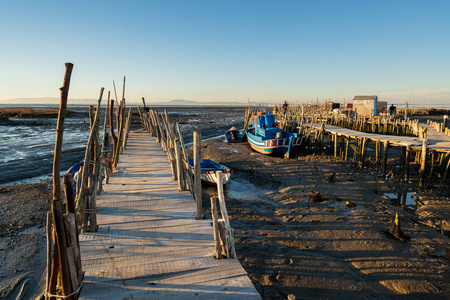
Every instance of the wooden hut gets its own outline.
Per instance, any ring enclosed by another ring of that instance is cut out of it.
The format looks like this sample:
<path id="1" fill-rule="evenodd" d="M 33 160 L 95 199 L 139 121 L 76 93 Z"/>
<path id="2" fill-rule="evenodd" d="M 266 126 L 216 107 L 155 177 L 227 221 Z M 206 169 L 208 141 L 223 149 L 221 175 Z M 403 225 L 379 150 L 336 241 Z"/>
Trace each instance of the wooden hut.
<path id="1" fill-rule="evenodd" d="M 363 95 L 361 96 L 355 96 L 353 100 L 353 108 L 356 112 L 357 114 L 362 116 L 369 117 L 378 115 L 378 99 L 377 95 Z"/>

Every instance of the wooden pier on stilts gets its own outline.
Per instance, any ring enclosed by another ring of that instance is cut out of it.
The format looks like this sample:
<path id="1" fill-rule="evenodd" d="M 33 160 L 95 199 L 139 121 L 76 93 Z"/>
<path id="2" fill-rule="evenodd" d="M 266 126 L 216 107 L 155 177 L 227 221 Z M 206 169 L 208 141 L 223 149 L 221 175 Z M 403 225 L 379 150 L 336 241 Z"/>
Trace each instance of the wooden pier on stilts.
<path id="1" fill-rule="evenodd" d="M 130 133 L 126 149 L 120 157 L 119 172 L 110 178 L 109 184 L 103 186 L 104 191 L 97 199 L 97 222 L 99 227 L 97 232 L 86 232 L 79 236 L 84 278 L 80 299 L 262 299 L 237 259 L 215 259 L 215 247 L 211 220 L 195 220 L 196 204 L 190 192 L 178 190 L 177 181 L 172 180 L 171 168 L 167 160 L 167 155 L 151 135 L 143 130 Z"/>

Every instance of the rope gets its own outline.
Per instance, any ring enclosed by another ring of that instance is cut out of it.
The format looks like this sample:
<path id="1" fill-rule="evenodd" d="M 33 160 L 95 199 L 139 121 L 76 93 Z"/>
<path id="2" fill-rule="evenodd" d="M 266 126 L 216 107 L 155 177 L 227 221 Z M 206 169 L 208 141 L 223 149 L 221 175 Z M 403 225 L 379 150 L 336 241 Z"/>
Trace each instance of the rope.
<path id="1" fill-rule="evenodd" d="M 47 288 L 44 292 L 44 296 L 47 298 L 48 297 L 53 297 L 61 299 L 66 299 L 74 295 L 79 293 L 83 284 L 83 281 L 82 281 L 79 286 L 77 290 L 68 295 L 64 296 L 60 295 L 56 295 L 50 294 L 47 290 Z"/>

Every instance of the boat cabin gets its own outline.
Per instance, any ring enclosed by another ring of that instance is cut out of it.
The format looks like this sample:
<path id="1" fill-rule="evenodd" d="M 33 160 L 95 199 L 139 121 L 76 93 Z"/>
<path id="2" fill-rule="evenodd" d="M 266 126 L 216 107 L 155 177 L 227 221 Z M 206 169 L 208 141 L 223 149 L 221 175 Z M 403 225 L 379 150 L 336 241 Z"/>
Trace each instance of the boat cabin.
<path id="1" fill-rule="evenodd" d="M 255 134 L 269 139 L 278 138 L 277 134 L 278 132 L 281 138 L 281 136 L 282 130 L 276 127 L 278 125 L 275 121 L 275 117 L 273 114 L 269 113 L 259 112 L 258 114 L 254 114 L 253 117 L 253 125 L 255 129 Z"/>

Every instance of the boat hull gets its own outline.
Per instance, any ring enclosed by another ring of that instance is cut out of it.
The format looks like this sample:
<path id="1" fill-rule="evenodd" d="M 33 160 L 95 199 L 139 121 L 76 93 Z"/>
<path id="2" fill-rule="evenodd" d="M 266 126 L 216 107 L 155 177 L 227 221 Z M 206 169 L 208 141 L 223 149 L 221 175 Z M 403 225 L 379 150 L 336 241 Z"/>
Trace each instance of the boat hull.
<path id="1" fill-rule="evenodd" d="M 302 142 L 302 137 L 292 136 L 288 137 L 284 137 L 272 139 L 262 139 L 262 137 L 253 134 L 249 132 L 247 127 L 246 132 L 248 141 L 252 149 L 260 153 L 269 155 L 271 154 L 278 155 L 276 154 L 282 155 L 288 153 L 290 154 L 298 150 Z"/>
<path id="2" fill-rule="evenodd" d="M 232 135 L 233 133 L 232 131 L 227 131 L 229 132 L 225 133 L 225 137 L 228 143 L 238 143 L 245 142 L 246 140 L 246 136 L 244 133 L 240 133 L 240 132 L 236 130 L 237 131 L 233 132 L 235 133 L 234 139 Z"/>
<path id="3" fill-rule="evenodd" d="M 222 172 L 223 176 L 223 183 L 226 184 L 230 178 L 231 176 L 231 169 L 214 161 L 207 159 L 202 159 L 201 164 L 201 178 L 202 182 L 210 184 L 217 184 L 217 176 L 216 172 L 218 171 Z M 189 158 L 189 164 L 193 172 L 194 168 L 194 162 L 192 158 Z"/>
<path id="4" fill-rule="evenodd" d="M 201 174 L 201 178 L 202 182 L 209 184 L 217 184 L 217 174 L 214 172 L 207 172 L 202 171 Z M 231 170 L 230 172 L 226 172 L 222 171 L 223 177 L 222 175 L 223 183 L 224 184 L 226 184 L 229 180 L 231 176 Z"/>

